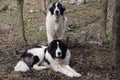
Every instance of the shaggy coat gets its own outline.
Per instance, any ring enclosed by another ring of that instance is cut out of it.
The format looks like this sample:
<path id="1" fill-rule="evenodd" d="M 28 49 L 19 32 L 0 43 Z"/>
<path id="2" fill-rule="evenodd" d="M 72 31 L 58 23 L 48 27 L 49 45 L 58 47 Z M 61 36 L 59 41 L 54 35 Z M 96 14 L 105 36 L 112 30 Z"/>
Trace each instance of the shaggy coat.
<path id="1" fill-rule="evenodd" d="M 53 2 L 55 3 L 51 3 L 48 9 L 46 19 L 46 25 L 47 39 L 48 43 L 49 43 L 53 40 L 59 39 L 63 39 L 65 31 L 66 22 L 66 18 L 64 16 L 65 7 L 60 3 L 58 2 Z"/>

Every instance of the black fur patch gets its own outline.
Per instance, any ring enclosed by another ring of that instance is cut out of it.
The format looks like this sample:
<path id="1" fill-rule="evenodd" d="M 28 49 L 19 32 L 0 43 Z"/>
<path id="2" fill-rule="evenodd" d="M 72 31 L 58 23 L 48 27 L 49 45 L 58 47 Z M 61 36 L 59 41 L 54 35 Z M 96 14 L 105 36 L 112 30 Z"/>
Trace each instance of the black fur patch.
<path id="1" fill-rule="evenodd" d="M 33 65 L 40 61 L 39 57 L 38 56 L 34 56 L 33 58 L 33 62 L 32 66 L 33 68 Z"/>
<path id="2" fill-rule="evenodd" d="M 65 7 L 60 3 L 59 2 L 57 6 L 60 10 L 61 15 L 63 15 L 65 10 Z"/>
<path id="3" fill-rule="evenodd" d="M 40 60 L 38 56 L 34 56 L 33 54 L 26 52 L 29 50 L 35 48 L 43 48 L 40 46 L 32 46 L 28 48 L 27 49 L 23 54 L 22 52 L 21 59 L 22 60 L 30 67 L 33 67 L 34 63 L 35 64 Z"/>
<path id="4" fill-rule="evenodd" d="M 54 14 L 55 6 L 56 3 L 55 2 L 51 4 L 53 5 L 49 8 L 49 12 L 50 11 L 52 15 Z"/>
<path id="5" fill-rule="evenodd" d="M 35 56 L 30 53 L 24 52 L 22 56 L 21 55 L 21 60 L 23 60 L 29 67 L 33 67 L 33 65 L 37 63 L 38 61 L 39 63 L 39 59 L 40 60 L 38 56 Z"/>
<path id="6" fill-rule="evenodd" d="M 62 52 L 62 56 L 59 58 L 64 59 L 66 56 L 67 46 L 60 40 L 54 40 L 48 45 L 47 49 L 50 54 L 51 54 L 52 58 L 56 58 L 56 53 L 57 45 L 57 41 L 59 44 L 59 48 L 60 48 Z"/>

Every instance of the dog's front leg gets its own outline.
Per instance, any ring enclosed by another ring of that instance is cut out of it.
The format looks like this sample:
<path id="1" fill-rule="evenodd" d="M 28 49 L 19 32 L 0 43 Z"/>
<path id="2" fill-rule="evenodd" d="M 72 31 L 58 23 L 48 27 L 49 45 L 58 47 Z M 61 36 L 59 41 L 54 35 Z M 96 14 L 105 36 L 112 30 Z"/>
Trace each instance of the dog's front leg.
<path id="1" fill-rule="evenodd" d="M 73 69 L 68 65 L 64 65 L 63 67 L 67 70 L 73 73 L 74 75 L 74 77 L 81 77 L 81 74 L 80 74 Z"/>
<path id="2" fill-rule="evenodd" d="M 75 77 L 74 74 L 75 73 L 73 73 L 60 65 L 51 65 L 51 67 L 55 72 L 59 72 L 66 75 L 70 77 Z"/>

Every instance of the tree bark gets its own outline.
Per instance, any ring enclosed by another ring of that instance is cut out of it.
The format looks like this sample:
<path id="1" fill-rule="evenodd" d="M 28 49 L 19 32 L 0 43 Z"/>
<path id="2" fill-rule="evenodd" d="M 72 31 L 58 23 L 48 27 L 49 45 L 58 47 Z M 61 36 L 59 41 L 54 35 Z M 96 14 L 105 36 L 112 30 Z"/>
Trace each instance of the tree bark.
<path id="1" fill-rule="evenodd" d="M 115 67 L 120 68 L 120 0 L 116 0 L 114 13 L 113 20 L 112 35 L 113 33 L 113 55 L 114 53 L 113 58 L 114 58 L 113 61 Z"/>
<path id="2" fill-rule="evenodd" d="M 28 45 L 27 40 L 25 36 L 25 30 L 23 16 L 23 8 L 24 0 L 17 0 L 18 12 L 18 27 L 20 28 L 18 28 L 21 32 L 19 35 L 21 40 L 24 41 L 20 44 L 24 43 L 22 44 L 26 46 Z"/>
<path id="3" fill-rule="evenodd" d="M 108 42 L 107 34 L 106 30 L 107 22 L 107 18 L 108 10 L 107 12 L 108 6 L 108 0 L 102 0 L 102 8 L 103 6 L 102 10 L 103 8 L 102 13 L 102 22 L 101 20 L 102 28 L 101 34 L 102 38 L 102 42 L 106 42 L 104 43 Z"/>

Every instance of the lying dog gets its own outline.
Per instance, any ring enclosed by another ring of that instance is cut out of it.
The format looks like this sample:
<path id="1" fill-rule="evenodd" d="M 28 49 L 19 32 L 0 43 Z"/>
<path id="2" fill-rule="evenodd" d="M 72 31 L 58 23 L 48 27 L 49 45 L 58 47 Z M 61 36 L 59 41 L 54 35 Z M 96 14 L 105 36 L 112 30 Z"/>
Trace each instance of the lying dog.
<path id="1" fill-rule="evenodd" d="M 71 54 L 69 50 L 65 44 L 60 40 L 54 40 L 47 46 L 49 47 L 38 47 L 30 48 L 25 51 L 21 57 L 20 61 L 17 64 L 14 69 L 16 71 L 20 71 L 25 72 L 31 69 L 30 68 L 30 67 L 34 68 L 36 70 L 40 70 L 48 68 L 52 68 L 54 71 L 62 73 L 70 77 L 80 77 L 81 75 L 71 68 L 69 65 L 70 58 Z"/>
<path id="2" fill-rule="evenodd" d="M 62 73 L 70 77 L 79 77 L 82 75 L 78 73 L 69 66 L 69 63 L 71 54 L 68 48 L 67 47 L 62 41 L 58 40 L 55 40 L 51 42 L 50 45 L 49 44 L 45 52 L 45 58 L 50 64 L 49 63 L 50 66 L 54 71 Z"/>
<path id="3" fill-rule="evenodd" d="M 52 40 L 59 39 L 63 39 L 65 31 L 66 21 L 67 20 L 65 16 L 64 15 L 65 8 L 62 3 L 58 2 L 53 2 L 55 3 L 51 3 L 48 9 L 46 19 L 46 25 L 47 39 L 49 44 Z"/>

